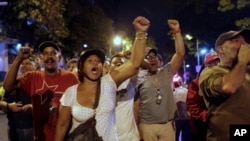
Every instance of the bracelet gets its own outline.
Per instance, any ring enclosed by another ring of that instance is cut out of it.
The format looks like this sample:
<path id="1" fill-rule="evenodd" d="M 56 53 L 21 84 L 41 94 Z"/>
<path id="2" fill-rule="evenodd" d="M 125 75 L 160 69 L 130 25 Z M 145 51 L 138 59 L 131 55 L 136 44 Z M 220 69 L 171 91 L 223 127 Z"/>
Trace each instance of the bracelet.
<path id="1" fill-rule="evenodd" d="M 172 33 L 175 33 L 173 34 L 181 32 L 181 29 L 175 29 L 177 30 L 173 30 Z"/>
<path id="2" fill-rule="evenodd" d="M 136 36 L 147 36 L 149 34 L 146 32 L 136 32 Z"/>
<path id="3" fill-rule="evenodd" d="M 147 36 L 143 36 L 145 37 L 136 37 L 135 40 L 140 40 L 147 39 Z"/>
<path id="4" fill-rule="evenodd" d="M 135 40 L 140 40 L 147 39 L 147 37 L 148 33 L 146 32 L 138 32 L 137 31 Z"/>
<path id="5" fill-rule="evenodd" d="M 7 101 L 6 108 L 8 111 L 9 109 L 9 103 Z"/>

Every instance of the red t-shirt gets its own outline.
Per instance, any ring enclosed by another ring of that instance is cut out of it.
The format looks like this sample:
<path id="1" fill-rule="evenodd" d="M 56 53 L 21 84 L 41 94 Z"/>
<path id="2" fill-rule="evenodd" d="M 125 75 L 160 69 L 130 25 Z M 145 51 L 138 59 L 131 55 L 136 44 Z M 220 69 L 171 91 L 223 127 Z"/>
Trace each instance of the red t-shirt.
<path id="1" fill-rule="evenodd" d="M 35 141 L 50 141 L 54 140 L 54 139 L 56 124 L 58 116 L 58 110 L 60 102 L 59 101 L 62 95 L 67 88 L 75 84 L 79 83 L 79 82 L 76 76 L 72 73 L 68 72 L 64 70 L 60 70 L 60 73 L 55 75 L 45 75 L 44 71 L 40 71 L 30 72 L 24 75 L 19 79 L 21 87 L 28 93 L 30 94 L 32 98 L 33 112 L 33 121 Z"/>
<path id="2" fill-rule="evenodd" d="M 193 80 L 192 81 L 189 85 L 188 88 L 187 100 L 186 101 L 187 108 L 191 115 L 192 129 L 193 132 L 197 132 L 196 125 L 195 126 L 195 121 L 199 121 L 205 123 L 207 119 L 207 109 L 204 101 L 202 96 L 200 96 L 198 92 L 199 92 L 199 79 L 197 78 Z"/>

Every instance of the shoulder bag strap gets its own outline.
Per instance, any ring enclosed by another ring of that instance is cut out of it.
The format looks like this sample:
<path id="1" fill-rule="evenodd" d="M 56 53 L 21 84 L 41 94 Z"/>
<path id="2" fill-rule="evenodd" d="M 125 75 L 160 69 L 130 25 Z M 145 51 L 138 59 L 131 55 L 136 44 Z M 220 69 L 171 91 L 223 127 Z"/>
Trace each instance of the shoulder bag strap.
<path id="1" fill-rule="evenodd" d="M 95 114 L 94 116 L 90 118 L 85 122 L 81 124 L 72 131 L 74 132 L 72 132 L 68 135 L 68 139 L 69 139 L 75 136 L 81 134 L 79 133 L 83 132 L 93 125 L 95 125 L 96 121 L 95 120 Z M 96 94 L 94 106 L 94 109 L 96 109 L 98 105 L 99 101 L 100 93 L 100 82 L 99 80 L 97 89 Z"/>
<path id="2" fill-rule="evenodd" d="M 100 95 L 100 83 L 101 83 L 99 79 L 98 84 L 96 92 L 96 96 L 95 98 L 94 109 L 96 109 L 98 107 Z"/>

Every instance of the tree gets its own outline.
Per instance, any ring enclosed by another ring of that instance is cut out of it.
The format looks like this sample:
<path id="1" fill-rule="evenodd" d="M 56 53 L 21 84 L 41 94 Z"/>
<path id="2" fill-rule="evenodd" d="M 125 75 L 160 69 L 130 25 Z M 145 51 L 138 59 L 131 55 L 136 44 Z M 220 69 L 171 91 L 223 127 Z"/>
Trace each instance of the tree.
<path id="1" fill-rule="evenodd" d="M 68 10 L 66 18 L 67 19 L 68 27 L 69 31 L 70 29 L 70 36 L 65 40 L 65 44 L 67 44 L 66 50 L 73 48 L 74 48 L 75 52 L 80 52 L 84 50 L 83 45 L 85 44 L 90 48 L 98 48 L 102 49 L 107 53 L 112 42 L 113 32 L 113 26 L 112 28 L 113 21 L 109 18 L 106 15 L 101 8 L 97 5 L 89 3 L 81 3 L 77 1 L 71 1 L 68 6 Z"/>
<path id="2" fill-rule="evenodd" d="M 34 24 L 36 25 L 35 34 L 37 34 L 41 36 L 47 36 L 52 39 L 58 41 L 69 36 L 69 32 L 65 24 L 64 13 L 66 9 L 67 0 L 62 0 L 58 1 L 52 0 L 19 0 L 16 4 L 14 8 L 18 13 L 18 19 L 24 20 L 28 20 Z"/>
<path id="3" fill-rule="evenodd" d="M 20 1 L 12 0 L 8 0 L 8 4 L 2 12 L 1 18 L 3 22 L 4 30 L 3 34 L 9 37 L 18 39 L 23 44 L 27 42 L 37 51 L 37 46 L 41 41 L 50 39 L 55 41 L 61 44 L 61 40 L 69 36 L 69 32 L 64 21 L 64 15 L 65 7 L 67 3 L 67 0 L 54 1 L 52 0 L 31 0 L 33 1 L 25 0 L 18 0 Z"/>
<path id="4" fill-rule="evenodd" d="M 20 1 L 12 0 L 8 0 L 9 4 L 2 15 L 4 15 L 3 19 L 6 29 L 6 35 L 16 38 L 23 42 L 29 42 L 36 49 L 37 45 L 42 41 L 47 40 L 53 40 L 57 42 L 63 49 L 63 55 L 69 56 L 69 57 L 77 55 L 84 49 L 82 44 L 86 44 L 90 47 L 101 48 L 106 52 L 112 39 L 111 39 L 113 32 L 112 24 L 112 20 L 106 16 L 100 7 L 91 1 L 87 0 L 70 0 L 72 1 L 64 0 L 57 1 L 51 0 L 18 0 Z"/>
<path id="5" fill-rule="evenodd" d="M 23 36 L 21 35 L 28 35 L 27 32 L 30 32 L 30 28 L 26 30 L 22 30 L 27 28 L 24 20 L 20 20 L 17 18 L 18 12 L 17 12 L 13 10 L 16 3 L 16 1 L 14 0 L 9 0 L 7 6 L 1 7 L 1 13 L 0 18 L 2 22 L 3 26 L 3 28 L 1 34 L 8 37 L 13 38 L 20 39 L 18 38 Z"/>
<path id="6" fill-rule="evenodd" d="M 248 13 L 249 11 L 249 9 L 247 11 L 248 6 L 249 8 L 250 3 L 250 1 L 248 0 L 237 0 L 233 2 L 230 0 L 220 0 L 219 2 L 218 11 L 225 12 L 231 11 L 234 10 L 234 12 L 240 10 L 247 10 L 244 12 Z M 240 28 L 246 28 L 250 26 L 250 18 L 249 16 L 245 17 L 247 15 L 239 15 L 240 17 L 239 19 L 235 21 L 235 25 Z"/>

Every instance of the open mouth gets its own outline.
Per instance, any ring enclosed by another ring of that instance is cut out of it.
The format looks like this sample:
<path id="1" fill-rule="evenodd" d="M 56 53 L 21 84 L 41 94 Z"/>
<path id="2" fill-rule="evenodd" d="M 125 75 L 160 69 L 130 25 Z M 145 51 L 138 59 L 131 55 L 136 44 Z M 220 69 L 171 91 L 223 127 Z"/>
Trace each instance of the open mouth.
<path id="1" fill-rule="evenodd" d="M 154 63 L 149 64 L 153 67 L 157 67 L 157 65 L 158 64 Z"/>
<path id="2" fill-rule="evenodd" d="M 92 73 L 96 74 L 98 71 L 98 69 L 97 68 L 93 68 L 91 69 Z"/>
<path id="3" fill-rule="evenodd" d="M 51 59 L 50 59 L 45 62 L 48 64 L 53 64 L 55 61 Z"/>

